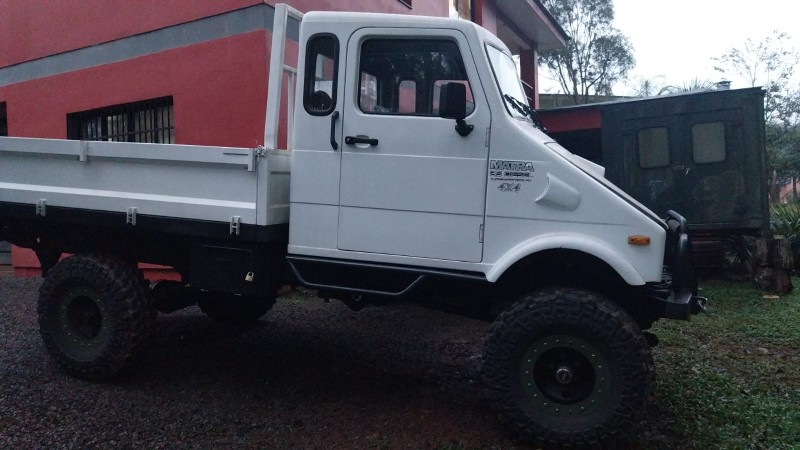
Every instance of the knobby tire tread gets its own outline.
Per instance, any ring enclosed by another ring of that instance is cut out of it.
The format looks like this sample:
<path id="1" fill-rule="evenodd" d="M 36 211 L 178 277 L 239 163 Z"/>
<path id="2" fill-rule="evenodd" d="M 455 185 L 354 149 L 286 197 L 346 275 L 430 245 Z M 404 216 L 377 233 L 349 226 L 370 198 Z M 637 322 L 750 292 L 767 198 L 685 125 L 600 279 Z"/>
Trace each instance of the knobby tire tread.
<path id="1" fill-rule="evenodd" d="M 654 364 L 647 341 L 633 318 L 619 306 L 599 294 L 570 288 L 557 288 L 527 294 L 499 316 L 493 325 L 485 345 L 483 374 L 487 397 L 503 423 L 525 441 L 548 448 L 616 448 L 641 417 L 651 394 L 655 378 Z M 615 409 L 601 422 L 585 428 L 573 427 L 566 421 L 559 427 L 543 425 L 523 411 L 515 399 L 519 394 L 515 392 L 512 380 L 519 375 L 514 372 L 525 348 L 537 338 L 550 334 L 564 333 L 566 329 L 591 342 L 598 342 L 608 360 L 618 365 L 617 372 L 622 374 L 622 391 Z"/>
<path id="2" fill-rule="evenodd" d="M 87 380 L 102 380 L 114 376 L 128 365 L 136 352 L 146 341 L 155 325 L 157 313 L 152 306 L 146 283 L 134 263 L 127 263 L 109 255 L 101 254 L 79 254 L 61 261 L 50 271 L 40 287 L 37 311 L 40 327 L 40 332 L 46 348 L 56 363 L 63 371 Z M 87 361 L 78 361 L 65 354 L 59 347 L 53 327 L 58 325 L 57 319 L 60 297 L 68 288 L 76 286 L 88 286 L 95 290 L 108 309 L 107 319 L 112 325 L 112 333 L 110 341 L 94 359 Z"/>

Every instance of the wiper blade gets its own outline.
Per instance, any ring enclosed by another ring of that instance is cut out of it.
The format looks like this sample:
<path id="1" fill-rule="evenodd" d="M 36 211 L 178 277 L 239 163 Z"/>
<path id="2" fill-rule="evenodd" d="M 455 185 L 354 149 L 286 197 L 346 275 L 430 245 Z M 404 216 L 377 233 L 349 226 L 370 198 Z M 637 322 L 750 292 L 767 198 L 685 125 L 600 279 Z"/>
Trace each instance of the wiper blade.
<path id="1" fill-rule="evenodd" d="M 508 94 L 504 94 L 504 98 L 512 105 L 512 107 L 522 114 L 524 116 L 530 118 L 534 125 L 542 131 L 546 133 L 547 131 L 543 124 L 539 118 L 538 113 L 527 104 L 512 96 Z"/>
<path id="2" fill-rule="evenodd" d="M 524 116 L 530 116 L 526 110 L 523 107 L 524 104 L 518 100 L 514 97 L 509 95 L 510 94 L 504 94 L 504 98 L 511 104 L 511 106 Z"/>

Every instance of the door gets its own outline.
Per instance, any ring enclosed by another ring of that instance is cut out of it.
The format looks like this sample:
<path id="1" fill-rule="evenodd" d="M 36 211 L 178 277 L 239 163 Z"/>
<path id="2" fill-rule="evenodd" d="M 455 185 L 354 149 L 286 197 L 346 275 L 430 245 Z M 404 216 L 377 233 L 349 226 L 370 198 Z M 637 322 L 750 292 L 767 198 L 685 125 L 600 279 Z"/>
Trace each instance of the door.
<path id="1" fill-rule="evenodd" d="M 742 156 L 743 152 L 742 110 L 734 108 L 630 119 L 624 122 L 623 130 L 626 182 L 635 197 L 658 214 L 663 214 L 670 209 L 678 211 L 694 225 L 735 223 L 741 221 L 747 211 L 746 186 Z"/>
<path id="2" fill-rule="evenodd" d="M 484 214 L 490 115 L 465 38 L 460 32 L 449 30 L 415 30 L 415 37 L 408 37 L 408 30 L 362 29 L 352 35 L 347 46 L 347 73 L 342 135 L 340 197 L 338 240 L 338 249 L 380 254 L 475 262 L 482 260 L 482 231 Z M 467 86 L 467 123 L 475 128 L 469 135 L 461 136 L 455 129 L 455 120 L 438 117 L 439 91 L 444 83 L 461 83 Z"/>
<path id="3" fill-rule="evenodd" d="M 663 116 L 632 119 L 625 121 L 622 129 L 624 153 L 624 172 L 627 179 L 622 184 L 633 196 L 661 217 L 669 210 L 674 210 L 685 214 L 684 209 L 685 168 L 680 147 L 680 128 L 675 116 Z"/>
<path id="4" fill-rule="evenodd" d="M 743 150 L 742 109 L 727 109 L 701 113 L 687 114 L 683 116 L 683 124 L 685 144 L 684 169 L 686 190 L 685 195 L 685 215 L 693 222 L 699 224 L 720 224 L 741 222 L 748 210 L 747 205 L 745 171 L 742 165 Z"/>

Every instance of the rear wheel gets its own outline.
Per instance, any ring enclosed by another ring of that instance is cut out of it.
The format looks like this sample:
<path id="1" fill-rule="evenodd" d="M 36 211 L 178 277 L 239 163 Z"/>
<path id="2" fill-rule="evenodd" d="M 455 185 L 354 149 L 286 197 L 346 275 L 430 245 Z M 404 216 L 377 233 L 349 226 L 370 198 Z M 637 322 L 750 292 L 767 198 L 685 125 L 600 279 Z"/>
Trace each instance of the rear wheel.
<path id="1" fill-rule="evenodd" d="M 645 408 L 654 380 L 654 366 L 647 341 L 635 322 L 625 311 L 604 297 L 585 291 L 569 289 L 555 289 L 527 295 L 497 319 L 485 346 L 484 361 L 484 375 L 489 397 L 501 420 L 526 441 L 547 447 L 575 447 L 612 445 L 630 430 Z"/>
<path id="2" fill-rule="evenodd" d="M 151 308 L 143 280 L 135 266 L 105 255 L 77 255 L 61 261 L 50 270 L 40 289 L 38 305 L 38 317 L 41 336 L 49 353 L 61 369 L 78 377 L 95 380 L 109 378 L 124 368 L 130 360 L 138 346 L 144 341 L 155 322 L 155 310 Z"/>

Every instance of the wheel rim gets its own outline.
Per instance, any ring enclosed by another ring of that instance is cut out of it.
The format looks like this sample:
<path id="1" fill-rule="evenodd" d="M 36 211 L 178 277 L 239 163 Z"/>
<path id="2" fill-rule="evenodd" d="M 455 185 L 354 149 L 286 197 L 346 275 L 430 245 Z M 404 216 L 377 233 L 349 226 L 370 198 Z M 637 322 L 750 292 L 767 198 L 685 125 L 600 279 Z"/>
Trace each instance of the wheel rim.
<path id="1" fill-rule="evenodd" d="M 106 320 L 105 308 L 96 291 L 85 287 L 74 287 L 66 290 L 59 305 L 58 314 L 59 332 L 54 336 L 63 352 L 77 359 L 90 359 L 94 357 L 96 352 L 102 350 L 103 346 L 110 336 L 109 325 Z"/>
<path id="2" fill-rule="evenodd" d="M 70 330 L 79 337 L 88 340 L 94 339 L 98 336 L 102 326 L 102 317 L 100 309 L 93 299 L 85 296 L 81 296 L 71 299 L 66 308 L 66 314 L 67 324 Z"/>
<path id="3" fill-rule="evenodd" d="M 596 346 L 581 338 L 563 335 L 555 335 L 537 340 L 527 350 L 522 357 L 520 376 L 523 390 L 529 405 L 535 410 L 553 417 L 579 417 L 600 409 L 610 393 L 611 387 L 611 374 L 606 360 Z"/>

